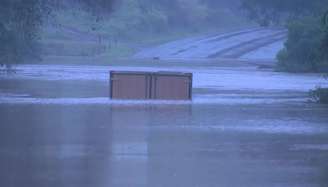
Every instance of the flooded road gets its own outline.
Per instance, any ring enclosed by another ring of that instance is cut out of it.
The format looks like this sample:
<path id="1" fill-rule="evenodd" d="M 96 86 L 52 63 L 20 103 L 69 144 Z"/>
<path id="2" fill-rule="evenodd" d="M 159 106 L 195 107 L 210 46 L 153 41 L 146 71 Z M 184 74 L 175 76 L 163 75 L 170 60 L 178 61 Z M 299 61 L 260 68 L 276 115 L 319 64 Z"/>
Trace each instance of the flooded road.
<path id="1" fill-rule="evenodd" d="M 257 59 L 265 60 L 269 59 L 274 60 L 278 52 L 283 48 L 283 44 L 286 40 L 287 33 L 286 30 L 279 28 L 263 28 L 254 28 L 218 34 L 211 36 L 192 37 L 174 41 L 158 46 L 151 48 L 142 50 L 134 55 L 135 58 L 140 58 L 145 59 L 149 58 L 172 59 L 198 59 L 217 58 L 240 59 L 256 60 Z M 259 54 L 257 57 L 254 53 Z"/>
<path id="2" fill-rule="evenodd" d="M 307 91 L 319 85 L 325 86 L 327 82 L 318 75 L 312 74 L 297 75 L 258 70 L 253 68 L 175 68 L 174 71 L 189 71 L 194 73 L 193 102 L 147 101 L 111 101 L 108 97 L 108 70 L 145 70 L 149 71 L 170 70 L 163 68 L 137 68 L 94 66 L 33 66 L 27 65 L 18 67 L 16 75 L 0 75 L 0 118 L 1 122 L 0 143 L 0 186 L 25 186 L 29 187 L 46 186 L 79 186 L 83 187 L 96 186 L 102 187 L 115 186 L 160 186 L 199 186 L 203 187 L 226 186 L 325 186 L 328 182 L 328 106 L 310 103 Z"/>

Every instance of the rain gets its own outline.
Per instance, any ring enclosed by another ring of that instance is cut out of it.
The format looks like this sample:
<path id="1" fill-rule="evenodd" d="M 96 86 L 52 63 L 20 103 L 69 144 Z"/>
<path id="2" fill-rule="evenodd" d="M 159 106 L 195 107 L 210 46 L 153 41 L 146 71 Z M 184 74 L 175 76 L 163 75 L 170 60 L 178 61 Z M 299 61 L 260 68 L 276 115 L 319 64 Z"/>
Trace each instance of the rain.
<path id="1" fill-rule="evenodd" d="M 0 187 L 53 187 L 62 186 L 101 187 L 163 187 L 262 186 L 303 187 L 328 185 L 328 32 L 328 0 L 292 0 L 288 1 L 276 0 L 59 0 L 52 1 L 45 0 L 1 0 L 0 5 L 0 111 Z"/>

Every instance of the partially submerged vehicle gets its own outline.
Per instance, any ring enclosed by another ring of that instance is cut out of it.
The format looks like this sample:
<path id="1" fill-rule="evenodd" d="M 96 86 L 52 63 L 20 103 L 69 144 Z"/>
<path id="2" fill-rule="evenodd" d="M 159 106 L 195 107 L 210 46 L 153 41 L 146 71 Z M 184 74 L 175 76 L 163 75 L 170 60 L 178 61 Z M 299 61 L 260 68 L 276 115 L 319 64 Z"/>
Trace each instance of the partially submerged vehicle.
<path id="1" fill-rule="evenodd" d="M 145 100 L 153 99 L 158 100 L 192 100 L 192 83 L 193 75 L 192 73 L 172 72 L 143 72 L 121 71 L 110 71 L 110 98 L 115 99 L 122 99 Z"/>

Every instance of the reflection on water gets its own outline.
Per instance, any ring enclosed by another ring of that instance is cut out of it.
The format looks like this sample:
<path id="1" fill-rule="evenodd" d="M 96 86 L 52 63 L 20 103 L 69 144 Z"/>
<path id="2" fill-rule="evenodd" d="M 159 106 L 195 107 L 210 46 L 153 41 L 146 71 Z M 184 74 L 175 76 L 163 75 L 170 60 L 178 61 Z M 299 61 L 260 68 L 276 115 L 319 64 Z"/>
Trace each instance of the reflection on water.
<path id="1" fill-rule="evenodd" d="M 270 125 L 270 119 L 281 119 L 272 123 L 283 125 L 285 119 L 291 118 L 298 119 L 297 123 L 289 124 L 286 120 L 286 126 L 306 126 L 319 129 L 327 124 L 328 118 L 320 108 L 314 115 L 305 116 L 306 109 L 299 110 L 269 106 L 260 109 L 256 106 L 190 105 L 163 105 L 112 106 L 90 105 L 83 106 L 41 105 L 0 105 L 1 130 L 0 135 L 1 152 L 0 157 L 1 166 L 0 171 L 1 186 L 150 186 L 238 186 L 242 185 L 255 186 L 310 186 L 328 182 L 324 174 L 328 167 L 327 163 L 328 153 L 326 149 L 321 149 L 321 145 L 326 146 L 328 140 L 327 132 L 306 133 L 278 132 L 266 134 L 260 131 L 226 130 L 224 128 L 241 127 L 246 128 L 252 126 L 251 118 Z M 224 129 L 218 130 L 202 130 L 202 128 L 217 128 L 218 126 Z M 299 145 L 307 145 L 303 150 Z"/>
<path id="2" fill-rule="evenodd" d="M 220 186 L 323 186 L 328 183 L 328 153 L 327 149 L 328 139 L 328 122 L 327 107 L 306 102 L 307 98 L 305 90 L 322 81 L 316 76 L 294 76 L 276 73 L 221 70 L 197 70 L 195 78 L 194 100 L 190 102 L 180 101 L 112 101 L 108 99 L 108 69 L 104 67 L 49 67 L 23 66 L 18 74 L 11 77 L 0 78 L 0 186 L 7 187 L 55 187 L 62 186 L 101 187 L 116 186 L 120 187 L 143 186 L 155 187 L 160 186 L 199 186 L 203 187 Z M 258 84 L 248 84 L 254 81 Z M 293 89 L 287 92 L 286 88 Z"/>
<path id="3" fill-rule="evenodd" d="M 84 81 L 95 81 L 104 83 L 108 82 L 109 70 L 122 71 L 148 71 L 152 72 L 157 71 L 167 71 L 190 72 L 194 73 L 193 88 L 209 88 L 221 90 L 265 90 L 270 91 L 274 90 L 305 91 L 305 92 L 317 86 L 325 87 L 328 83 L 318 74 L 295 74 L 266 71 L 261 71 L 254 67 L 241 68 L 203 67 L 192 66 L 188 64 L 186 67 L 178 67 L 173 64 L 169 64 L 173 66 L 164 68 L 154 67 L 136 67 L 90 66 L 76 66 L 54 65 L 21 65 L 17 67 L 17 74 L 9 76 L 0 73 L 0 80 L 16 80 L 53 81 L 73 81 L 77 82 Z"/>

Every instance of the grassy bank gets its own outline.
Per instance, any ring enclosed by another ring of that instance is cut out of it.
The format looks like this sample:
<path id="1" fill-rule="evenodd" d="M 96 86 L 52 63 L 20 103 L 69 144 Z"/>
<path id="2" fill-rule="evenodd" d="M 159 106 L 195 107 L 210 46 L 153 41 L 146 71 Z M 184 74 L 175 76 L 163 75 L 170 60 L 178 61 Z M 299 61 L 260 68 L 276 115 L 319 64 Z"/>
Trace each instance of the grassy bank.
<path id="1" fill-rule="evenodd" d="M 131 0 L 123 0 L 120 4 L 116 5 L 112 13 L 100 16 L 92 14 L 82 9 L 79 5 L 73 4 L 66 5 L 52 12 L 52 17 L 43 28 L 41 37 L 42 51 L 43 56 L 80 56 L 85 57 L 105 55 L 110 59 L 125 58 L 130 56 L 140 49 L 156 45 L 170 41 L 186 37 L 217 33 L 244 28 L 250 25 L 248 21 L 224 7 L 216 7 L 215 12 L 216 20 L 213 22 L 213 15 L 209 14 L 209 7 L 199 1 L 188 3 L 189 9 L 185 10 L 180 8 L 174 9 L 167 8 L 163 5 L 159 5 L 155 3 L 151 3 L 146 0 L 135 1 Z"/>

